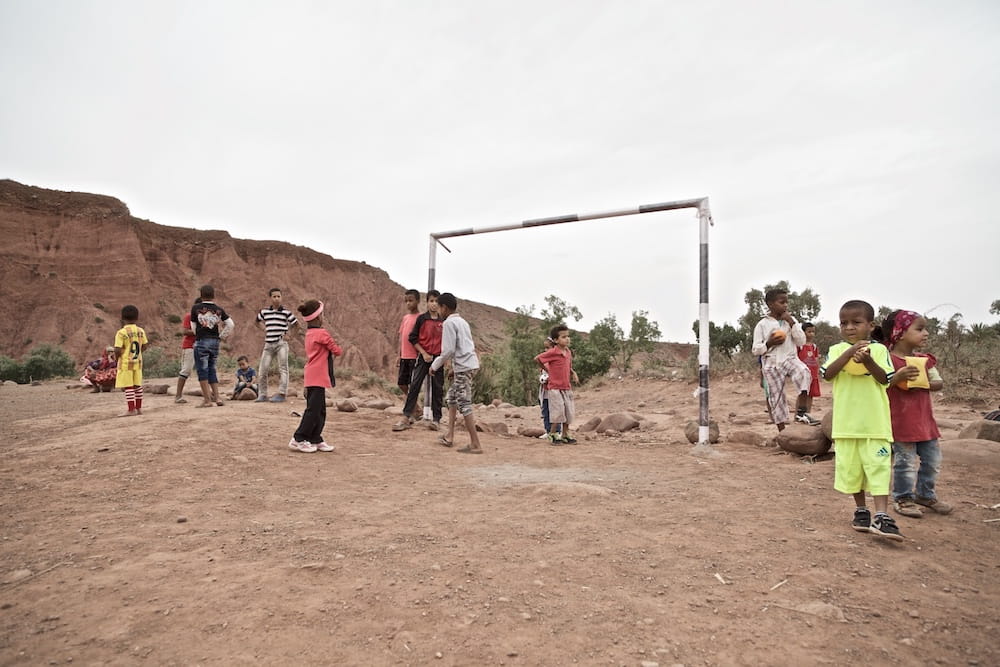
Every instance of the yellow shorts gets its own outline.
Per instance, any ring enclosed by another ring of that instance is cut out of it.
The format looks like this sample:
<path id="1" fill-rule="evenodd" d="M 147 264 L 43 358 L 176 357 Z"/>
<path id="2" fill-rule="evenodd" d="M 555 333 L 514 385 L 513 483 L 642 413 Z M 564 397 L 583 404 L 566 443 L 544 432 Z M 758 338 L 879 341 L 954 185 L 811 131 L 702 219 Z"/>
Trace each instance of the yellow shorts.
<path id="1" fill-rule="evenodd" d="M 835 490 L 849 495 L 865 490 L 874 496 L 889 495 L 891 472 L 891 441 L 880 439 L 838 439 L 835 443 Z"/>
<path id="2" fill-rule="evenodd" d="M 129 370 L 122 368 L 118 368 L 115 387 L 120 388 L 137 386 L 141 386 L 143 382 L 142 370 L 141 367 L 134 370 Z"/>

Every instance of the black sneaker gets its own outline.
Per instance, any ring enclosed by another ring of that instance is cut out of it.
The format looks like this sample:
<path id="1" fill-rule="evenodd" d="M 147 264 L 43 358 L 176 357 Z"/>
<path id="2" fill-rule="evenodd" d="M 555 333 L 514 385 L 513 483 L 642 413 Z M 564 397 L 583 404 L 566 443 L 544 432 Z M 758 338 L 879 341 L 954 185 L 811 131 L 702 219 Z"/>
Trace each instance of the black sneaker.
<path id="1" fill-rule="evenodd" d="M 872 523 L 871 514 L 867 508 L 860 507 L 855 509 L 852 525 L 853 529 L 860 532 L 869 532 Z"/>
<path id="2" fill-rule="evenodd" d="M 900 534 L 899 529 L 894 520 L 888 514 L 879 514 L 875 516 L 868 531 L 874 534 L 883 537 L 896 541 L 903 541 L 904 537 Z"/>

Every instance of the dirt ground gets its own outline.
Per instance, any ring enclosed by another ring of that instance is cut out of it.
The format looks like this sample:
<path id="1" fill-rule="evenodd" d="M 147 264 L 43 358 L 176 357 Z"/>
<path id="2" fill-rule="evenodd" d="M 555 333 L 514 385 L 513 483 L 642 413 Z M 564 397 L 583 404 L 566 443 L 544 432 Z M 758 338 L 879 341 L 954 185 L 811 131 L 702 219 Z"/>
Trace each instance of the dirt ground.
<path id="1" fill-rule="evenodd" d="M 578 446 L 551 447 L 534 438 L 483 433 L 485 456 L 463 455 L 435 444 L 436 434 L 419 426 L 399 434 L 390 431 L 400 407 L 329 413 L 326 435 L 335 453 L 296 454 L 286 449 L 302 399 L 279 405 L 232 402 L 206 411 L 147 394 L 144 417 L 118 419 L 124 397 L 66 389 L 66 382 L 0 388 L 0 503 L 0 664 L 227 665 L 231 664 L 638 665 L 1000 665 L 1000 460 L 1000 444 L 956 439 L 959 428 L 980 417 L 973 407 L 938 402 L 936 410 L 944 432 L 940 496 L 957 506 L 952 516 L 897 517 L 906 541 L 892 543 L 850 529 L 852 501 L 832 490 L 833 460 L 812 462 L 765 447 L 726 440 L 737 429 L 772 436 L 755 382 L 734 377 L 714 382 L 710 401 L 723 435 L 712 456 L 693 456 L 681 429 L 698 412 L 692 383 L 626 379 L 577 393 L 579 421 L 624 410 L 643 416 L 640 429 L 616 436 L 583 435 Z M 537 408 L 479 408 L 481 421 L 538 425 Z M 366 395 L 342 381 L 335 395 Z M 823 415 L 830 399 L 820 398 L 814 412 Z"/>

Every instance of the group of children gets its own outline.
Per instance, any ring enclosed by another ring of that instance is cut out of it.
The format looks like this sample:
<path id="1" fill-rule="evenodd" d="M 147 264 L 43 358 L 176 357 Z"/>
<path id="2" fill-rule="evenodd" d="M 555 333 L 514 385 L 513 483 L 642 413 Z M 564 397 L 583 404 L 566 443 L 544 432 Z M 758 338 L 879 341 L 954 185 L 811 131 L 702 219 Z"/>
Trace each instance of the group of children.
<path id="1" fill-rule="evenodd" d="M 441 430 L 442 403 L 447 404 L 449 413 L 448 430 L 438 438 L 438 443 L 446 447 L 453 447 L 458 414 L 461 414 L 471 444 L 456 450 L 462 453 L 479 454 L 483 452 L 476 428 L 472 402 L 474 377 L 480 366 L 469 324 L 458 313 L 458 301 L 452 293 L 442 293 L 432 289 L 427 292 L 427 312 L 419 314 L 420 293 L 416 290 L 407 290 L 404 294 L 404 303 L 407 311 L 400 324 L 400 354 L 397 384 L 406 397 L 401 420 L 392 426 L 394 431 L 406 430 L 415 424 L 417 402 L 425 381 L 429 376 L 432 420 L 427 423 L 432 430 Z M 445 394 L 442 367 L 451 361 L 451 383 Z"/>
<path id="2" fill-rule="evenodd" d="M 928 341 L 927 320 L 913 311 L 896 310 L 878 327 L 873 306 L 862 300 L 847 301 L 839 311 L 841 342 L 832 346 L 821 364 L 812 325 L 798 323 L 789 311 L 787 291 L 771 290 L 764 296 L 769 313 L 754 328 L 752 352 L 760 357 L 762 382 L 772 420 L 781 432 L 789 418 L 783 383 L 790 377 L 798 391 L 795 420 L 812 426 L 820 423 L 809 414 L 812 397 L 819 395 L 819 374 L 833 386 L 832 435 L 836 448 L 834 489 L 853 496 L 855 506 L 852 528 L 895 540 L 904 539 L 887 509 L 891 483 L 894 510 L 905 517 L 920 517 L 925 510 L 947 515 L 953 508 L 936 497 L 935 485 L 942 461 L 930 395 L 944 386 L 933 356 L 918 352 Z M 451 362 L 453 379 L 443 400 L 449 410 L 448 432 L 438 438 L 440 444 L 452 448 L 459 413 L 471 440 L 460 452 L 482 454 L 472 407 L 473 380 L 480 365 L 468 323 L 457 313 L 458 303 L 453 294 L 428 291 L 426 313 L 418 314 L 420 293 L 409 289 L 403 297 L 407 310 L 400 327 L 401 348 L 398 382 L 406 397 L 402 420 L 392 428 L 401 431 L 414 425 L 416 405 L 424 380 L 430 376 L 432 429 L 441 429 L 444 363 Z M 303 453 L 334 451 L 322 436 L 326 418 L 325 389 L 335 386 L 333 359 L 343 351 L 322 325 L 323 303 L 311 298 L 297 308 L 306 325 L 304 378 L 306 407 L 288 448 Z M 545 350 L 534 358 L 542 369 L 539 393 L 546 438 L 552 445 L 576 444 L 569 431 L 574 415 L 572 383 L 579 380 L 573 368 L 568 327 L 559 324 L 550 331 Z M 235 323 L 214 301 L 214 288 L 205 284 L 189 315 L 194 337 L 191 364 L 196 367 L 204 401 L 197 408 L 220 404 L 215 363 L 221 339 L 227 338 Z M 116 387 L 124 390 L 127 408 L 122 417 L 142 414 L 142 353 L 149 344 L 136 307 L 128 304 L 121 310 L 122 328 L 116 333 L 114 347 L 118 361 Z M 245 356 L 240 356 L 237 391 L 253 384 L 254 374 Z M 874 516 L 866 505 L 866 492 L 874 496 Z"/>
<path id="3" fill-rule="evenodd" d="M 819 396 L 818 375 L 832 383 L 832 437 L 836 448 L 834 488 L 855 498 L 853 529 L 898 541 L 903 539 L 897 524 L 887 511 L 891 485 L 894 510 L 900 515 L 917 518 L 927 510 L 941 514 L 951 513 L 951 506 L 937 498 L 935 487 L 941 465 L 940 434 L 934 418 L 930 393 L 944 386 L 933 355 L 918 352 L 927 342 L 929 334 L 925 318 L 910 310 L 893 311 L 880 326 L 875 324 L 874 307 L 862 300 L 847 301 L 839 311 L 841 342 L 831 346 L 822 365 L 813 340 L 815 328 L 808 324 L 801 325 L 788 313 L 788 295 L 782 290 L 771 290 L 764 296 L 769 312 L 755 328 L 752 351 L 760 357 L 762 380 L 770 416 L 780 432 L 789 418 L 784 389 L 785 378 L 791 378 L 798 390 L 796 421 L 812 425 L 820 423 L 809 414 L 812 396 Z M 875 515 L 867 507 L 866 492 L 873 496 Z"/>

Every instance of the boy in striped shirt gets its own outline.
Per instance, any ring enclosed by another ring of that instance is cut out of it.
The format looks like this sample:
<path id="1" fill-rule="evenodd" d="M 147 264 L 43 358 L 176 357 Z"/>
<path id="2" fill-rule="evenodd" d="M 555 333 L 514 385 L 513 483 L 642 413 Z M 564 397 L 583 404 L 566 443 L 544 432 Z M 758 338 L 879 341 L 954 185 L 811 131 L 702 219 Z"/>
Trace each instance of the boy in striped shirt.
<path id="1" fill-rule="evenodd" d="M 288 344 L 285 337 L 290 329 L 297 326 L 298 322 L 293 313 L 282 306 L 282 294 L 280 288 L 269 289 L 270 306 L 260 310 L 256 318 L 256 323 L 259 329 L 263 325 L 265 332 L 265 341 L 258 370 L 259 392 L 256 402 L 268 402 L 268 386 L 267 381 L 272 359 L 277 358 L 279 374 L 279 392 L 270 398 L 270 402 L 284 402 L 287 391 L 289 374 L 288 367 Z"/>

